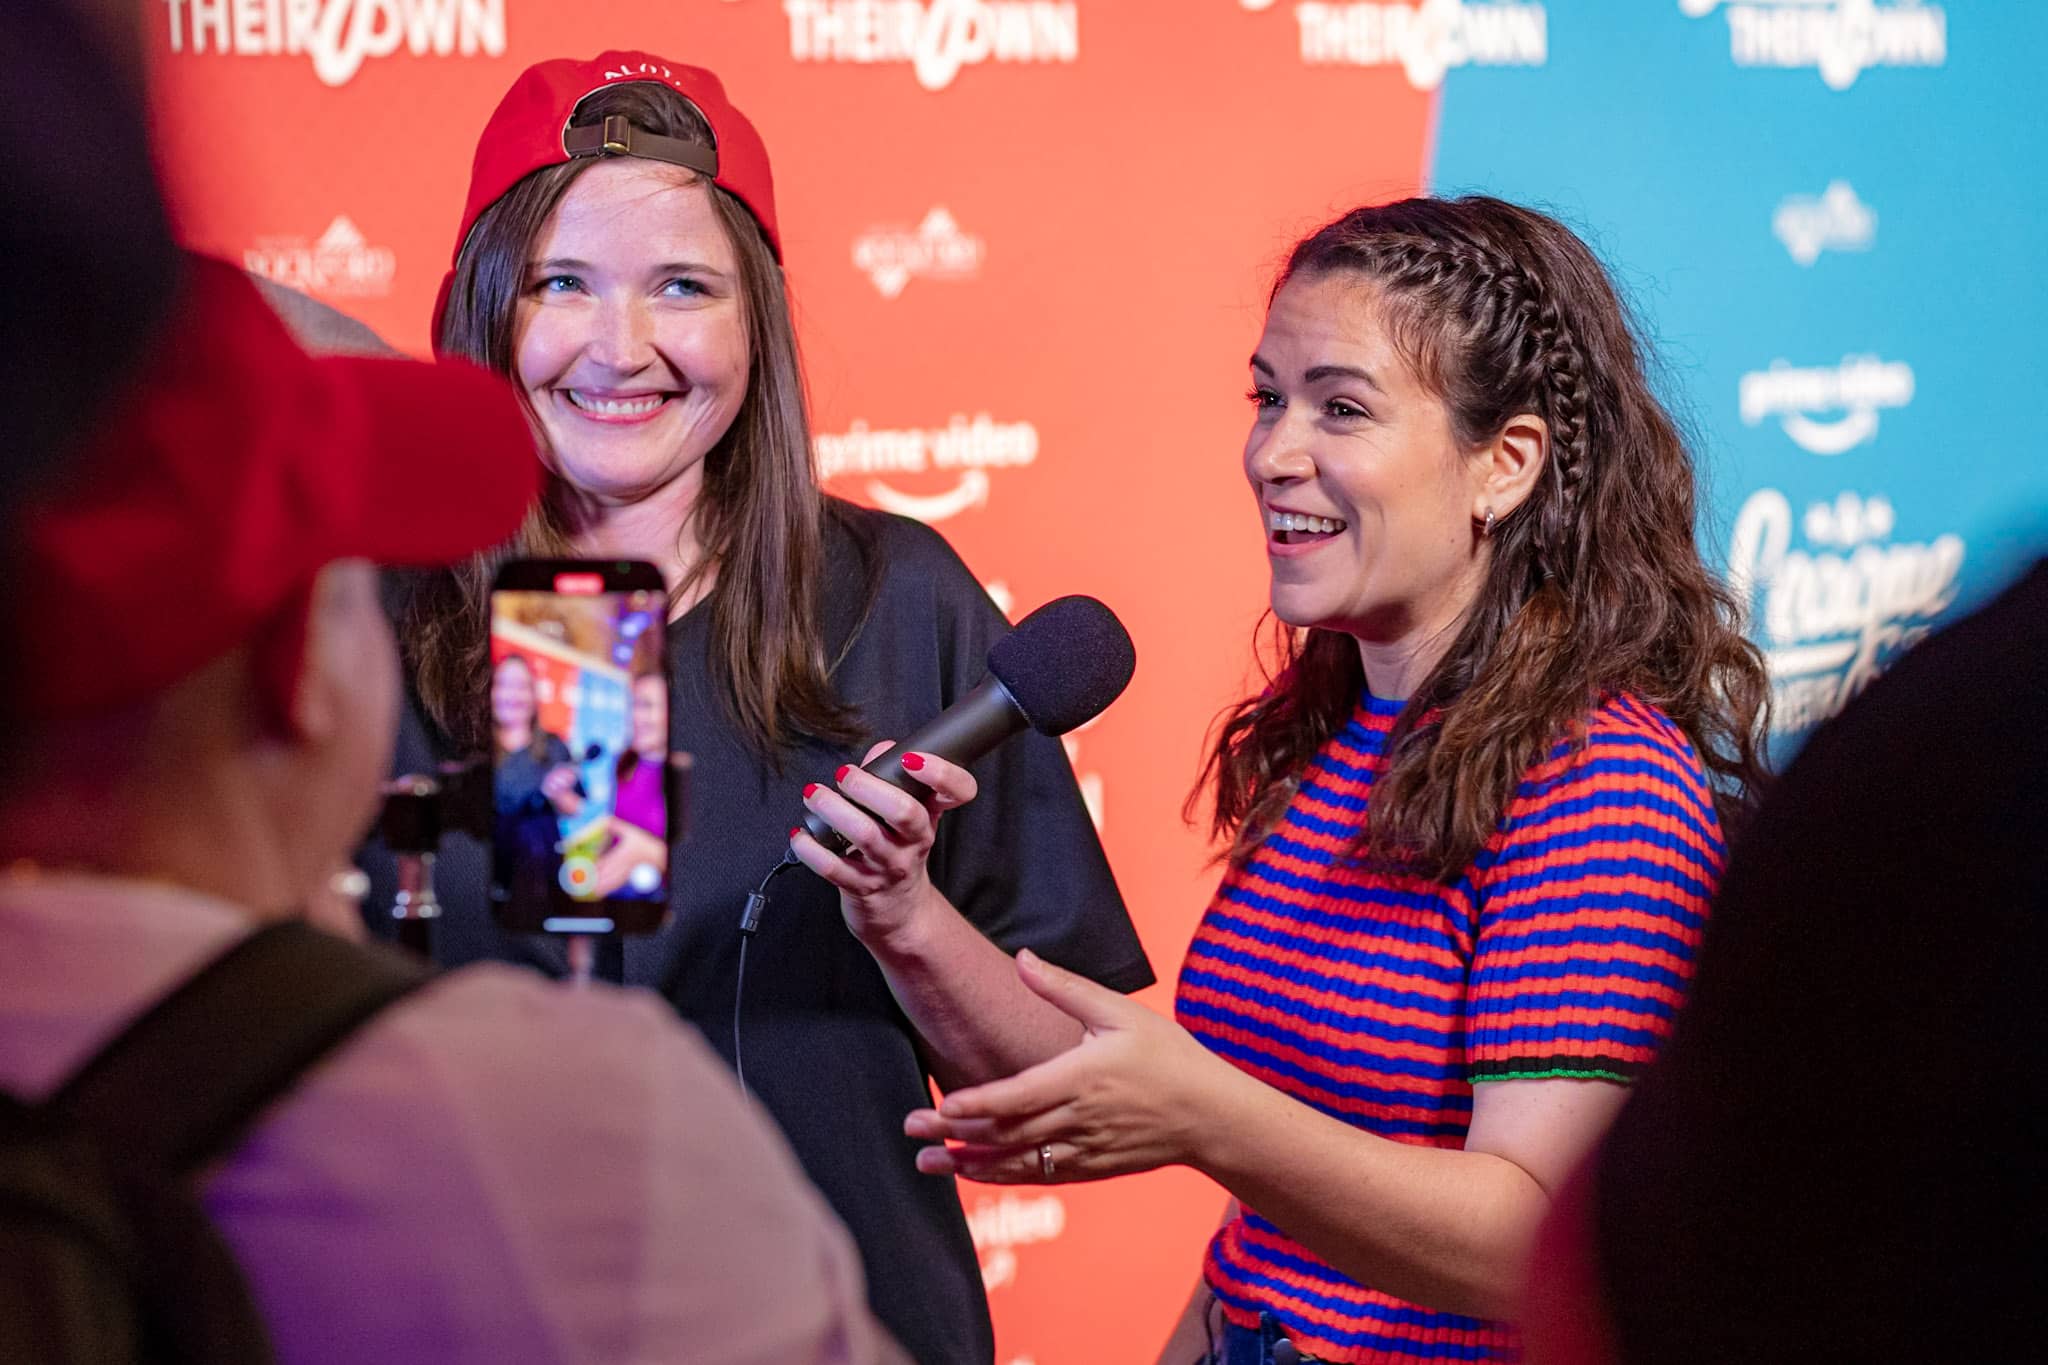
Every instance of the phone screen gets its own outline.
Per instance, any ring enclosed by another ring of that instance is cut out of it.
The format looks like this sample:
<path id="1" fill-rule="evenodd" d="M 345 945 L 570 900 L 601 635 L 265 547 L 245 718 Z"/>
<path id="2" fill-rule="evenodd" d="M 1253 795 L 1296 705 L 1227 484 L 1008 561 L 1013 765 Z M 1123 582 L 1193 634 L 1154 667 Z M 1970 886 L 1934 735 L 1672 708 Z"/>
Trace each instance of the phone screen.
<path id="1" fill-rule="evenodd" d="M 668 905 L 670 843 L 668 701 L 664 641 L 668 599 L 658 569 L 633 561 L 515 560 L 500 569 L 491 597 L 491 654 L 493 908 L 500 923 L 511 931 L 574 934 L 645 933 L 658 928 Z"/>

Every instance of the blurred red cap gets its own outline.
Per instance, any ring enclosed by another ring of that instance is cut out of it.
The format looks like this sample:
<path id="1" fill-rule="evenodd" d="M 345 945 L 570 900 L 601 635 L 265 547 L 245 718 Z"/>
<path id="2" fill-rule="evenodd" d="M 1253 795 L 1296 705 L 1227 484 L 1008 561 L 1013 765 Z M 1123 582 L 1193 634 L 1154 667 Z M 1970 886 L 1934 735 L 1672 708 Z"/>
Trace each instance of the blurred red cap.
<path id="1" fill-rule="evenodd" d="M 155 349 L 64 477 L 21 507 L 17 548 L 21 573 L 19 701 L 30 718 L 96 710 L 144 699 L 253 638 L 300 605 L 319 570 L 338 559 L 365 558 L 382 564 L 432 566 L 450 563 L 510 538 L 538 493 L 541 472 L 524 412 L 503 380 L 466 364 L 352 357 L 313 358 L 301 349 L 242 272 L 222 262 L 188 256 L 178 301 Z"/>

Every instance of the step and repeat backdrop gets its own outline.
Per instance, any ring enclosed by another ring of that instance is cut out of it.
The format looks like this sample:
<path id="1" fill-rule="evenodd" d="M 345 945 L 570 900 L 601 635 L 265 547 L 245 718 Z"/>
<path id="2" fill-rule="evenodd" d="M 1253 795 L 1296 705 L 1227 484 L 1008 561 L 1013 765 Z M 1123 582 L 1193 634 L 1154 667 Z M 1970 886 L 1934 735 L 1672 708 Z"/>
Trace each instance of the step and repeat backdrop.
<path id="1" fill-rule="evenodd" d="M 1700 536 L 1738 586 L 1773 666 L 1781 753 L 1873 679 L 1900 650 L 1995 589 L 2048 546 L 2048 475 L 2037 412 L 2048 289 L 2039 261 L 2048 132 L 2028 86 L 2048 43 L 2044 7 L 1965 0 L 1424 0 L 1415 4 L 1242 0 L 145 0 L 164 171 L 189 238 L 363 319 L 400 348 L 425 353 L 428 312 L 452 246 L 476 132 L 516 72 L 543 58 L 633 47 L 716 70 L 769 144 L 814 405 L 817 463 L 834 493 L 929 521 L 947 535 L 1013 617 L 1068 591 L 1102 596 L 1132 628 L 1141 664 L 1130 693 L 1068 748 L 1155 963 L 1169 983 L 1216 874 L 1182 811 L 1214 713 L 1246 687 L 1265 583 L 1261 528 L 1239 471 L 1249 357 L 1273 270 L 1296 237 L 1352 204 L 1426 191 L 1496 193 L 1555 211 L 1592 240 L 1631 296 L 1664 364 L 1665 393 L 1698 432 L 1708 493 Z M 1190 1288 L 1225 1195 L 1186 1171 L 1098 1186 L 1004 1192 L 963 1187 L 1006 1365 L 1149 1360 Z"/>

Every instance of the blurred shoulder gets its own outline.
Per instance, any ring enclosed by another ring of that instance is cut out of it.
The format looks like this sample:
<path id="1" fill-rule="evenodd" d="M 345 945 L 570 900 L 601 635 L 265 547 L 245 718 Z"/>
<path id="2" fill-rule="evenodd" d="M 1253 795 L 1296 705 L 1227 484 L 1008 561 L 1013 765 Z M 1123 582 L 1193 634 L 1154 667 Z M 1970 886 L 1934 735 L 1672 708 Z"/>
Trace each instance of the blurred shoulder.
<path id="1" fill-rule="evenodd" d="M 722 1064 L 703 1041 L 656 997 L 602 986 L 575 990 L 524 968 L 484 962 L 447 973 L 368 1030 L 365 1047 L 389 1044 L 395 1052 L 442 1055 L 449 1084 L 484 1092 L 539 1087 L 559 1097 L 562 1085 L 595 1093 L 638 1083 L 638 1078 L 677 1067 L 721 1085 L 729 1084 Z"/>

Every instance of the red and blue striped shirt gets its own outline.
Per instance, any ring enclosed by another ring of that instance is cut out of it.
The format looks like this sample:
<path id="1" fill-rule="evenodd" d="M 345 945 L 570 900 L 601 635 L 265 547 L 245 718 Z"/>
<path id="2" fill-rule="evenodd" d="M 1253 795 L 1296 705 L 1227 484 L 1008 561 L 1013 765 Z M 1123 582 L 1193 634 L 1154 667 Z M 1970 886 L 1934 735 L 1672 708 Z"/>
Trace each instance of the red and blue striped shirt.
<path id="1" fill-rule="evenodd" d="M 1709 784 L 1688 739 L 1663 713 L 1626 696 L 1609 699 L 1587 718 L 1583 743 L 1563 742 L 1523 777 L 1494 836 L 1455 884 L 1361 867 L 1348 853 L 1362 825 L 1385 742 L 1404 704 L 1365 696 L 1347 725 L 1320 749 L 1286 813 L 1246 863 L 1226 874 L 1198 929 L 1180 974 L 1175 1014 L 1212 1051 L 1297 1100 L 1389 1140 L 1446 1148 L 1463 1147 L 1476 1082 L 1575 1077 L 1627 1082 L 1652 1058 L 1681 1002 L 1724 855 Z M 1304 1353 L 1344 1364 L 1514 1359 L 1519 1347 L 1512 1326 L 1417 1306 L 1360 1284 L 1328 1266 L 1250 1208 L 1218 1232 L 1205 1259 L 1205 1277 L 1231 1321 L 1253 1329 L 1270 1312 Z"/>

